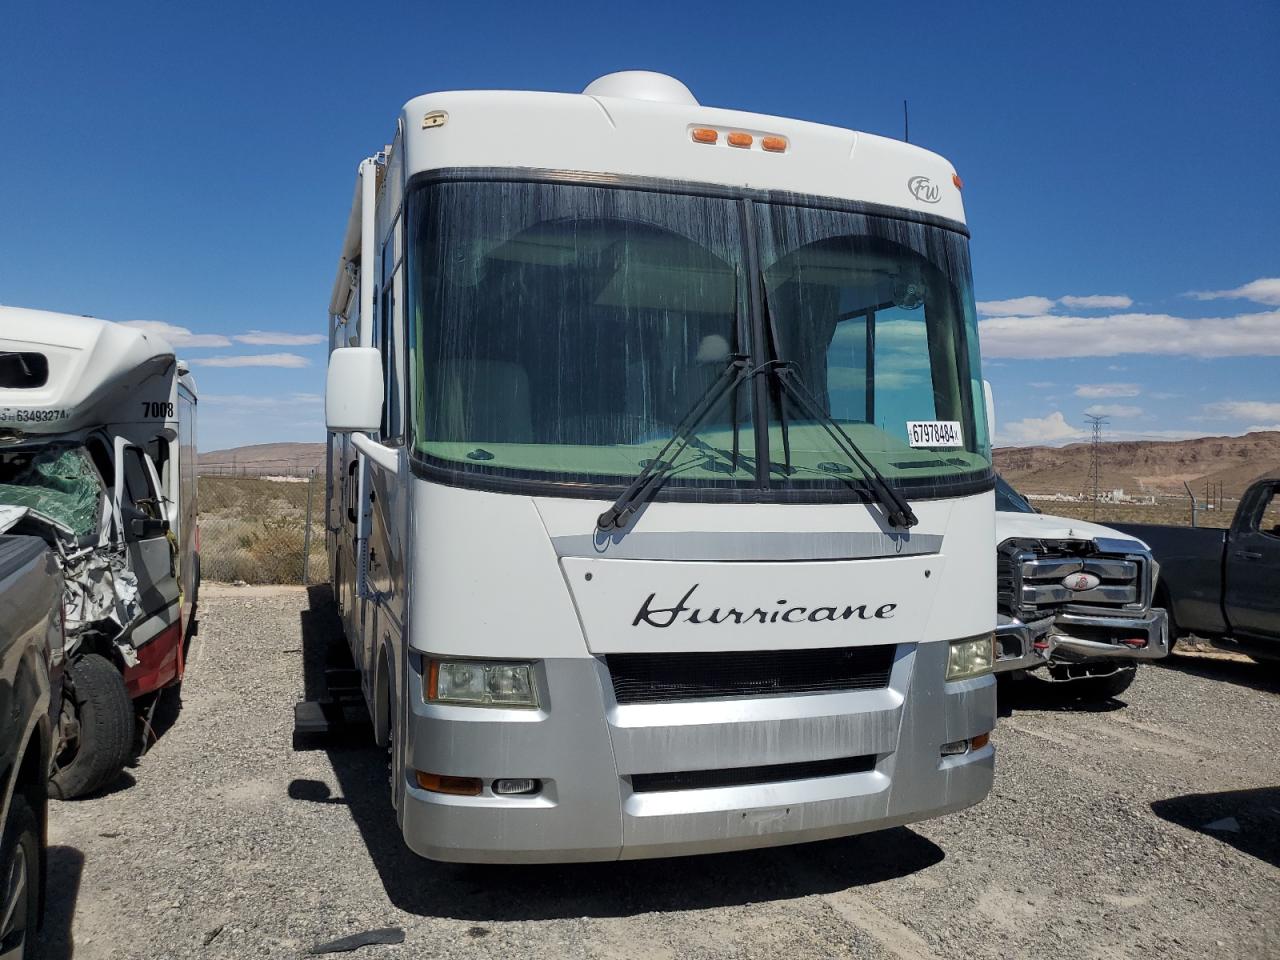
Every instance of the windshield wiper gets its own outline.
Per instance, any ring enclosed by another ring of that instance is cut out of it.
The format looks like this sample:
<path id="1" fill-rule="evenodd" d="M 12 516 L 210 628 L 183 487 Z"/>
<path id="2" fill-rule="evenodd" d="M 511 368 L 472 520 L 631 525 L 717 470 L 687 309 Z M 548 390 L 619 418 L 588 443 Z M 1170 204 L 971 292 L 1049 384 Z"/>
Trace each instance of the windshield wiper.
<path id="1" fill-rule="evenodd" d="M 886 511 L 890 525 L 907 529 L 918 524 L 918 520 L 906 498 L 888 482 L 885 476 L 862 451 L 838 420 L 822 408 L 804 384 L 798 372 L 798 365 L 792 360 L 775 359 L 760 366 L 773 370 L 781 387 L 792 396 L 810 419 L 821 424 L 843 454 L 859 467 L 878 502 Z M 769 304 L 767 284 L 762 275 L 761 282 L 763 310 L 776 355 L 779 343 Z M 783 436 L 789 459 L 789 445 L 787 435 L 787 425 L 783 422 Z"/>
<path id="2" fill-rule="evenodd" d="M 741 354 L 731 354 L 729 362 L 719 377 L 682 419 L 671 436 L 653 459 L 649 460 L 645 467 L 609 509 L 599 515 L 597 522 L 598 529 L 605 531 L 624 528 L 642 504 L 650 499 L 674 467 L 679 456 L 694 440 L 693 434 L 705 421 L 721 400 L 747 376 L 749 357 Z M 668 451 L 675 447 L 668 460 Z M 735 429 L 735 459 L 736 455 L 736 433 Z"/>

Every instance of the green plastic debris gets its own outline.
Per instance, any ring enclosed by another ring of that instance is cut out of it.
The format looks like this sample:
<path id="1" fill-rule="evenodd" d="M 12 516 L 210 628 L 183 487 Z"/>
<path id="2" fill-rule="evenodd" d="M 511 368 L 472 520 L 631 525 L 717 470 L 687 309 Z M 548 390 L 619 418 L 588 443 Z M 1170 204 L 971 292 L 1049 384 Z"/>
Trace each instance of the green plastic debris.
<path id="1" fill-rule="evenodd" d="M 28 449 L 4 451 L 0 459 L 0 504 L 27 507 L 33 512 L 71 530 L 77 538 L 95 533 L 98 529 L 103 491 L 102 483 L 89 457 L 82 448 L 61 446 L 33 451 Z"/>

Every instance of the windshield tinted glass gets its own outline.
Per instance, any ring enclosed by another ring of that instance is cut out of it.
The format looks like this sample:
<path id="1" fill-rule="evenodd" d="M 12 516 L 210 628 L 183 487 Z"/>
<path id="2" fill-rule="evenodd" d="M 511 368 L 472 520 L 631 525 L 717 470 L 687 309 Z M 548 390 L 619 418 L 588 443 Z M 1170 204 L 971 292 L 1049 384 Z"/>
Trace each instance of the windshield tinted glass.
<path id="1" fill-rule="evenodd" d="M 1036 513 L 1035 509 L 1001 477 L 997 475 L 995 491 L 996 510 L 1006 512 L 1029 513 Z"/>
<path id="2" fill-rule="evenodd" d="M 837 211 L 775 204 L 763 207 L 761 253 L 777 357 L 789 361 L 822 410 L 839 422 L 879 470 L 906 488 L 922 480 L 950 479 L 990 467 L 966 240 L 943 228 Z M 774 396 L 770 429 L 770 448 L 776 483 L 830 484 L 833 476 L 859 472 L 838 450 L 827 430 L 807 417 L 793 402 Z M 912 422 L 934 425 L 913 443 L 908 428 Z"/>
<path id="3" fill-rule="evenodd" d="M 752 368 L 779 356 L 792 362 L 823 410 L 839 420 L 890 482 L 915 495 L 946 495 L 948 482 L 988 482 L 990 474 L 966 238 L 945 228 L 823 209 L 658 191 L 559 183 L 483 181 L 430 183 L 410 190 L 407 208 L 412 439 L 415 462 L 467 481 L 470 476 L 533 484 L 552 494 L 589 486 L 621 490 L 650 462 L 737 355 L 747 355 Z M 782 403 L 769 376 L 747 378 L 704 417 L 658 493 L 659 500 L 682 487 L 733 488 L 761 497 L 806 498 L 808 488 L 855 500 L 865 492 L 864 478 L 822 428 Z M 951 444 L 911 447 L 906 432 L 910 420 L 955 425 Z M 762 278 L 766 285 L 777 337 L 756 336 Z M 758 445 L 769 442 L 770 468 L 757 462 Z M 768 409 L 769 427 L 757 426 L 752 416 Z"/>
<path id="4" fill-rule="evenodd" d="M 743 346 L 739 325 L 741 234 L 739 205 L 731 201 L 579 186 L 515 183 L 448 183 L 418 194 L 411 212 L 418 262 L 413 309 L 418 453 L 470 470 L 563 481 L 623 483 L 641 471 Z M 753 480 L 753 429 L 743 387 L 708 416 L 668 483 L 735 483 Z"/>

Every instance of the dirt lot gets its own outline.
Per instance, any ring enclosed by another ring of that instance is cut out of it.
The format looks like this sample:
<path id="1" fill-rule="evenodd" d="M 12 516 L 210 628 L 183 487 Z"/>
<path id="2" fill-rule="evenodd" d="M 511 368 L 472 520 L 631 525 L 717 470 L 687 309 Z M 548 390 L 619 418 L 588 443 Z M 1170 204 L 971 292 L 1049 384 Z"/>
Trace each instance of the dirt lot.
<path id="1" fill-rule="evenodd" d="M 418 860 L 401 845 L 389 805 L 385 757 L 372 747 L 294 753 L 291 747 L 292 705 L 323 663 L 335 626 L 325 589 L 208 590 L 180 704 L 174 695 L 159 743 L 112 793 L 52 807 L 48 956 L 169 958 L 295 957 L 316 943 L 370 928 L 403 927 L 404 945 L 365 947 L 353 957 L 647 957 L 1090 958 L 1280 957 L 1280 680 L 1257 665 L 1231 659 L 1181 656 L 1172 668 L 1146 667 L 1124 700 L 1089 710 L 1011 702 L 996 731 L 999 753 L 996 789 L 986 803 L 950 818 L 873 835 L 800 847 L 684 860 L 539 868 L 453 867 Z"/>

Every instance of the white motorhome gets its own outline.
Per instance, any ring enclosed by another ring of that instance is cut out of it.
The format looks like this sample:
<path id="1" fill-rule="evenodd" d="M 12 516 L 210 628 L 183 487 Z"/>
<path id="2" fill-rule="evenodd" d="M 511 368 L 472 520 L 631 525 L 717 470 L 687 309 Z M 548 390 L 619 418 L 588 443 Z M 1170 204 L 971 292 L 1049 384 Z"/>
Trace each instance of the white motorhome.
<path id="1" fill-rule="evenodd" d="M 981 801 L 993 783 L 993 483 L 960 182 L 948 161 L 916 146 L 830 126 L 699 105 L 684 84 L 660 74 L 629 72 L 599 78 L 580 95 L 501 91 L 428 93 L 405 104 L 391 146 L 361 164 L 330 305 L 328 543 L 334 589 L 379 743 L 391 745 L 392 798 L 405 841 L 422 856 L 451 861 L 572 861 L 692 854 L 848 835 L 941 815 Z"/>
<path id="2" fill-rule="evenodd" d="M 50 789 L 56 796 L 69 797 L 91 792 L 118 774 L 135 750 L 135 710 L 162 688 L 182 680 L 184 643 L 198 587 L 195 421 L 196 389 L 189 372 L 166 341 L 144 330 L 93 318 L 0 306 L 0 530 L 38 535 L 52 546 L 65 577 L 63 613 L 66 634 L 67 680 Z"/>

